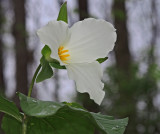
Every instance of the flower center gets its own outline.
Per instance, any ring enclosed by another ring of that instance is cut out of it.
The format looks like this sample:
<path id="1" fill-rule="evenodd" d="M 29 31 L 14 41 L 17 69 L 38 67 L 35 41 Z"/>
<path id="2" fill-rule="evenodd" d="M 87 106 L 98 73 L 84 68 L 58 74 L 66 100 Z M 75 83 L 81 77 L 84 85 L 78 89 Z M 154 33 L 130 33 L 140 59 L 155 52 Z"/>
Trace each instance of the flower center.
<path id="1" fill-rule="evenodd" d="M 69 52 L 69 50 L 65 50 L 63 46 L 60 46 L 58 49 L 58 54 L 62 62 L 67 63 L 65 62 L 69 59 L 70 55 L 68 52 Z"/>

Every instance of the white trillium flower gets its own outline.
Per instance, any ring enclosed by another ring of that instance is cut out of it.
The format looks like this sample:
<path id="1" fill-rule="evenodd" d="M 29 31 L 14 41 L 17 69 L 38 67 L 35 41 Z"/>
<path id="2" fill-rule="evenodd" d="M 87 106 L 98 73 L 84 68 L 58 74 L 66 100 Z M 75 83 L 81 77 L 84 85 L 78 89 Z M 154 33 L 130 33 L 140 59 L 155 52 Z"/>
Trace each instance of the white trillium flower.
<path id="1" fill-rule="evenodd" d="M 105 93 L 103 90 L 104 85 L 101 81 L 102 77 L 102 70 L 99 63 L 96 61 L 98 58 L 102 58 L 107 56 L 109 52 L 113 49 L 116 40 L 117 34 L 116 36 L 115 28 L 109 23 L 103 20 L 99 20 L 91 18 L 80 21 L 76 23 L 70 28 L 67 26 L 69 25 L 62 21 L 51 21 L 45 26 L 39 29 L 37 33 L 42 43 L 47 45 L 52 49 L 51 57 L 58 60 L 61 65 L 65 65 L 70 79 L 75 80 L 76 84 L 77 90 L 82 93 L 86 92 L 89 93 L 91 99 L 93 99 L 96 103 L 100 105 L 105 95 Z"/>

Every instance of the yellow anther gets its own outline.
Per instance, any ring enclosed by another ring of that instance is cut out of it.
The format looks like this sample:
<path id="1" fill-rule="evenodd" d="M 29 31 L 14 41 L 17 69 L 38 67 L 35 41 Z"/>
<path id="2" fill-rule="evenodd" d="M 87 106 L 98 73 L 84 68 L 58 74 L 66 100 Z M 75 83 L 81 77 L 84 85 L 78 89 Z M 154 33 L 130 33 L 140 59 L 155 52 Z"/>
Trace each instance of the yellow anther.
<path id="1" fill-rule="evenodd" d="M 64 53 L 68 52 L 70 50 L 65 50 L 61 51 L 61 54 Z"/>
<path id="2" fill-rule="evenodd" d="M 68 60 L 70 56 L 70 54 L 68 54 L 69 50 L 64 50 L 64 47 L 62 46 L 60 46 L 58 50 L 58 54 L 61 60 L 62 62 L 63 60 L 63 62 Z"/>
<path id="3" fill-rule="evenodd" d="M 63 50 L 65 48 L 62 46 L 60 46 L 58 50 L 59 51 Z"/>

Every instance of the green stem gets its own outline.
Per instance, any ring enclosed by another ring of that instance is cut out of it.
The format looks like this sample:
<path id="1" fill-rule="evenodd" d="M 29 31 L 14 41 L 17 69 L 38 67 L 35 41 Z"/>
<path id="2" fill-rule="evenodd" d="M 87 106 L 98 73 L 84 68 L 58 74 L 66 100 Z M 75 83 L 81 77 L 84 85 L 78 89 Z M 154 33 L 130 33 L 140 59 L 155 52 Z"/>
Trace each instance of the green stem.
<path id="1" fill-rule="evenodd" d="M 31 95 L 34 83 L 38 73 L 41 68 L 41 64 L 40 63 L 36 70 L 32 79 L 29 89 L 28 93 L 28 97 L 31 97 Z M 27 124 L 28 120 L 27 122 L 27 116 L 24 114 L 23 122 L 22 127 L 22 134 L 27 134 Z"/>
<path id="2" fill-rule="evenodd" d="M 22 127 L 22 134 L 27 134 L 27 119 L 25 114 L 24 117 Z"/>
<path id="3" fill-rule="evenodd" d="M 31 95 L 34 83 L 38 73 L 41 68 L 41 64 L 40 63 L 36 70 L 32 79 L 29 89 L 28 93 L 28 97 L 31 97 Z"/>

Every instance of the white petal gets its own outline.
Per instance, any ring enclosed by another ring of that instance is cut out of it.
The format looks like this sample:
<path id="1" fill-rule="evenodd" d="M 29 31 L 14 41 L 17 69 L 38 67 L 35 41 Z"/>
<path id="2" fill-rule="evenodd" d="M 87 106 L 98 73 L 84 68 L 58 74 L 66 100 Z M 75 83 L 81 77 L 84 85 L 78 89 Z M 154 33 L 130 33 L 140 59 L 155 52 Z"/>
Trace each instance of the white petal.
<path id="1" fill-rule="evenodd" d="M 116 41 L 116 33 L 114 27 L 109 23 L 103 20 L 91 19 L 92 18 L 88 19 L 83 20 L 85 21 L 80 21 L 76 23 L 72 26 L 70 30 L 71 34 L 71 37 L 69 42 L 66 47 L 70 50 L 71 58 L 70 63 L 75 63 L 92 62 L 99 58 L 102 58 L 107 56 L 110 50 L 111 51 L 113 49 L 115 41 Z"/>
<path id="2" fill-rule="evenodd" d="M 90 63 L 78 63 L 66 65 L 67 71 L 68 71 L 68 75 L 70 79 L 75 80 L 76 84 L 77 90 L 82 93 L 86 92 L 89 93 L 91 99 L 93 99 L 96 103 L 100 105 L 105 95 L 105 92 L 101 89 L 103 89 L 104 85 L 101 81 L 102 75 L 102 71 L 99 63 L 95 61 L 96 62 Z"/>
<path id="3" fill-rule="evenodd" d="M 37 31 L 37 33 L 39 37 L 41 42 L 47 45 L 51 48 L 52 52 L 51 56 L 53 57 L 51 58 L 57 58 L 55 59 L 59 60 L 58 51 L 59 46 L 63 46 L 68 41 L 70 37 L 69 31 L 68 24 L 64 23 L 66 22 L 60 21 L 50 21 L 49 23 Z"/>

